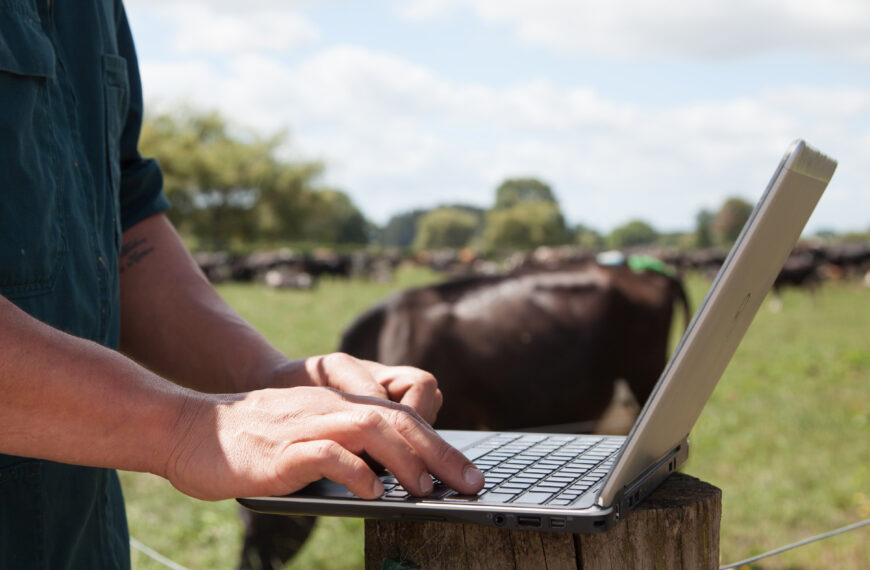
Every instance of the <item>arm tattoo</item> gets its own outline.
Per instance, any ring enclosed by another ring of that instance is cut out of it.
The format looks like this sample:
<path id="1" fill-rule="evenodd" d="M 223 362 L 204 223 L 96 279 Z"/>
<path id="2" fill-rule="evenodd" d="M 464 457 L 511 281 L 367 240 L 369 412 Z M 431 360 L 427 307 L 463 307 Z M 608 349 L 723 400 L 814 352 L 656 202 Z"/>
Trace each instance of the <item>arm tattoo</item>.
<path id="1" fill-rule="evenodd" d="M 127 269 L 132 267 L 140 262 L 144 258 L 154 252 L 154 247 L 149 245 L 147 238 L 141 238 L 133 241 L 128 244 L 123 244 L 121 248 L 119 262 L 119 273 L 123 273 Z"/>

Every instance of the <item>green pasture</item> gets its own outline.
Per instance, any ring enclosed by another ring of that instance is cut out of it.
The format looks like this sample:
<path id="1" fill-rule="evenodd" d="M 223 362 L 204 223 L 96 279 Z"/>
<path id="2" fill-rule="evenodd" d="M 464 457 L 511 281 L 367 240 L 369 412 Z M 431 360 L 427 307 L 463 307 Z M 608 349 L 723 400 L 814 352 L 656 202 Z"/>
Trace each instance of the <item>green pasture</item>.
<path id="1" fill-rule="evenodd" d="M 722 563 L 730 563 L 870 516 L 870 290 L 857 283 L 827 283 L 815 293 L 787 289 L 778 304 L 767 299 L 691 436 L 691 458 L 683 470 L 723 489 Z M 362 309 L 396 290 L 438 279 L 437 275 L 418 269 L 401 270 L 392 284 L 325 280 L 313 291 L 273 291 L 257 285 L 223 285 L 218 289 L 228 301 L 288 355 L 299 356 L 333 351 L 341 331 Z M 182 496 L 163 480 L 147 474 L 122 473 L 131 535 L 187 568 L 230 569 L 236 566 L 241 531 L 235 502 L 204 503 Z M 351 519 L 321 519 L 312 539 L 288 568 L 361 569 L 363 561 L 362 521 Z M 867 568 L 870 560 L 870 526 L 860 530 L 802 548 L 756 564 L 753 568 L 776 569 L 830 568 L 849 569 Z M 701 278 L 688 279 L 693 306 L 697 306 L 709 284 Z M 133 565 L 138 570 L 164 567 L 134 550 Z"/>

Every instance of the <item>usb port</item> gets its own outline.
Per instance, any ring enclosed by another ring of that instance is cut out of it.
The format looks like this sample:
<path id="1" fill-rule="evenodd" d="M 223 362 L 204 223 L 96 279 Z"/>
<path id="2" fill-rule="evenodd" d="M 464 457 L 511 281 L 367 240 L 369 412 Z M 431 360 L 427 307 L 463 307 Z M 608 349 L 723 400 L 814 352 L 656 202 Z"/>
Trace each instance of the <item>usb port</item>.
<path id="1" fill-rule="evenodd" d="M 565 528 L 566 524 L 566 520 L 562 518 L 550 518 L 550 524 L 551 528 Z"/>
<path id="2" fill-rule="evenodd" d="M 541 527 L 541 517 L 522 516 L 518 516 L 517 521 L 519 526 L 534 527 Z"/>

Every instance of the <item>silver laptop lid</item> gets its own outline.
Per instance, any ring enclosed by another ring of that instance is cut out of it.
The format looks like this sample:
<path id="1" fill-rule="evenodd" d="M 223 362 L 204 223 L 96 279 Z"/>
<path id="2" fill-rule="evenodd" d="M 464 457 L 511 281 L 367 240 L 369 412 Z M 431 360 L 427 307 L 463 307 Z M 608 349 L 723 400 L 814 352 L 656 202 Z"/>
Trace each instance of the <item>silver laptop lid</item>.
<path id="1" fill-rule="evenodd" d="M 598 505 L 610 506 L 618 493 L 669 452 L 690 432 L 763 300 L 793 248 L 836 167 L 836 162 L 798 140 L 791 145 L 733 247 L 640 414 L 598 499 Z"/>

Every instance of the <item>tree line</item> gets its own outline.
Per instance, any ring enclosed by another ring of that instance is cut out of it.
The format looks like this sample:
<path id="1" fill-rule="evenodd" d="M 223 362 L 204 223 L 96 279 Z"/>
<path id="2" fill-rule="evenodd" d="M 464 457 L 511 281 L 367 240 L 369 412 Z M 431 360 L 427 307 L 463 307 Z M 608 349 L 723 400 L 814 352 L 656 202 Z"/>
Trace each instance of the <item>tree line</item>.
<path id="1" fill-rule="evenodd" d="M 731 245 L 752 212 L 752 205 L 741 198 L 729 198 L 717 212 L 703 211 L 697 215 L 695 232 L 671 234 L 660 233 L 644 220 L 632 220 L 604 234 L 583 225 L 568 226 L 550 186 L 536 178 L 509 178 L 496 188 L 494 206 L 488 210 L 462 205 L 447 205 L 428 210 L 415 210 L 393 216 L 380 232 L 380 244 L 420 250 L 470 247 L 484 251 L 527 249 L 543 246 L 578 245 L 594 249 L 612 248 L 617 249 L 651 245 L 696 248 Z"/>
<path id="2" fill-rule="evenodd" d="M 654 245 L 689 249 L 731 245 L 752 211 L 752 205 L 739 197 L 727 199 L 716 212 L 704 210 L 696 215 L 694 231 L 683 233 L 660 233 L 644 220 L 632 220 L 604 234 L 583 225 L 568 226 L 552 188 L 538 178 L 507 178 L 496 189 L 490 209 L 457 203 L 396 214 L 381 228 L 367 219 L 344 191 L 323 184 L 324 166 L 321 162 L 295 159 L 282 154 L 287 142 L 287 132 L 265 138 L 250 130 L 233 126 L 221 114 L 182 108 L 145 118 L 139 145 L 144 155 L 157 157 L 163 170 L 165 192 L 172 205 L 168 215 L 194 250 L 245 250 L 291 244 L 325 245 L 335 247 L 372 245 L 417 250 L 470 247 L 485 252 L 525 249 L 541 246 L 576 245 L 591 248 L 624 248 Z"/>

